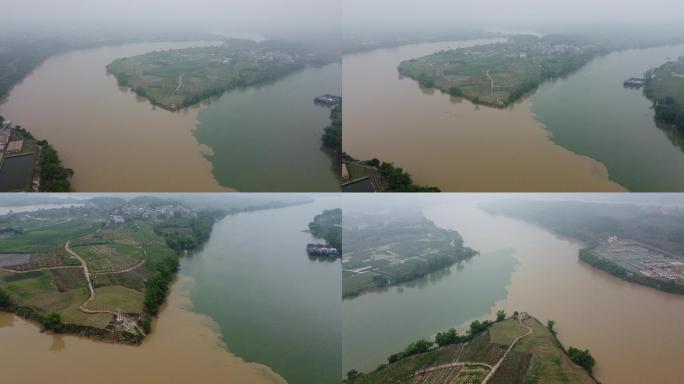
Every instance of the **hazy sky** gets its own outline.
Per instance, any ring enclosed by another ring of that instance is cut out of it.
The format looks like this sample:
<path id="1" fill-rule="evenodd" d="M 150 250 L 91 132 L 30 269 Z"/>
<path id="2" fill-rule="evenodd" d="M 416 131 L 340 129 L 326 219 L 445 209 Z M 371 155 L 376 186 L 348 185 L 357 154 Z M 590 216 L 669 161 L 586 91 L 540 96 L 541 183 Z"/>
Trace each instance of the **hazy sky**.
<path id="1" fill-rule="evenodd" d="M 38 25 L 46 27 L 55 26 L 89 26 L 104 25 L 108 27 L 124 25 L 151 26 L 177 26 L 185 28 L 196 26 L 214 29 L 239 30 L 282 29 L 286 27 L 301 29 L 309 29 L 328 28 L 332 26 L 339 28 L 341 17 L 341 7 L 340 2 L 313 0 L 115 0 L 2 0 L 0 11 L 4 25 L 33 27 Z"/>
<path id="2" fill-rule="evenodd" d="M 554 0 L 491 0 L 485 1 L 457 0 L 343 0 L 344 26 L 356 26 L 379 25 L 417 27 L 423 25 L 451 23 L 457 25 L 472 27 L 502 27 L 507 24 L 512 26 L 523 27 L 527 24 L 583 24 L 601 22 L 617 23 L 684 22 L 684 1 L 680 0 Z"/>

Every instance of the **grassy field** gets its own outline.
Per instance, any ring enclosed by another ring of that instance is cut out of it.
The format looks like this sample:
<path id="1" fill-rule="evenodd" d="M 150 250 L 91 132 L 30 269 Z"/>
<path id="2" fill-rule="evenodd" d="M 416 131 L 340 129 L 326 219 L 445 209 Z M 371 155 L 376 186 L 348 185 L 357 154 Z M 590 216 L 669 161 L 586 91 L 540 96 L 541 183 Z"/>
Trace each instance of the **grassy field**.
<path id="1" fill-rule="evenodd" d="M 122 271 L 131 268 L 140 263 L 143 258 L 143 253 L 141 249 L 134 245 L 114 243 L 110 244 L 104 244 L 74 247 L 73 250 L 81 256 L 86 262 L 91 273 L 94 274 L 103 274 Z"/>
<path id="2" fill-rule="evenodd" d="M 523 323 L 534 330 L 533 334 L 521 340 L 515 347 L 515 351 L 531 354 L 532 356 L 529 368 L 525 375 L 525 383 L 553 384 L 560 383 L 594 384 L 595 382 L 583 369 L 573 363 L 561 349 L 557 340 L 546 327 L 534 319 L 528 319 Z"/>
<path id="3" fill-rule="evenodd" d="M 143 309 L 143 302 L 144 298 L 142 293 L 138 291 L 121 286 L 115 285 L 111 286 L 106 286 L 97 289 L 97 294 L 94 300 L 90 301 L 89 308 L 96 310 L 112 310 L 112 309 L 126 313 L 142 313 Z"/>
<path id="4" fill-rule="evenodd" d="M 93 231 L 93 223 L 89 221 L 76 219 L 72 221 L 30 231 L 26 231 L 22 234 L 3 239 L 0 243 L 0 252 L 34 252 L 47 251 L 57 246 L 66 242 L 66 240 L 79 237 Z"/>
<path id="5" fill-rule="evenodd" d="M 501 322 L 490 328 L 489 332 L 490 332 L 491 341 L 498 344 L 505 345 L 510 345 L 516 338 L 525 334 L 529 331 L 522 326 L 521 326 L 519 322 L 513 319 L 508 319 Z"/>

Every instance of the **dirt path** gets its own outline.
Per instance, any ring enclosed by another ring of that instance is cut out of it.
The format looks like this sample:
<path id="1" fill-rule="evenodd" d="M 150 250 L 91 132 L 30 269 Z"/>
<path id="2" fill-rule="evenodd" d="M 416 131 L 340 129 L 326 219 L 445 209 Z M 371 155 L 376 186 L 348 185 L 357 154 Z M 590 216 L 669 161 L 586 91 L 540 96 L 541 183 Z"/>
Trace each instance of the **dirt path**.
<path id="1" fill-rule="evenodd" d="M 454 362 L 446 364 L 423 369 L 418 371 L 413 375 L 415 376 L 424 374 L 443 369 L 456 367 L 461 366 L 466 366 L 466 365 L 470 366 L 474 365 L 478 366 L 482 366 L 491 369 L 495 368 L 490 365 L 485 363 L 479 362 Z"/>
<path id="2" fill-rule="evenodd" d="M 534 331 L 532 328 L 522 323 L 519 317 L 518 321 L 520 325 L 529 331 L 525 334 L 520 336 L 515 339 L 508 348 L 502 357 L 483 380 L 481 384 L 486 384 L 491 378 L 513 348 L 514 348 L 518 341 L 532 334 Z"/>
<path id="3" fill-rule="evenodd" d="M 176 94 L 182 87 L 183 79 L 183 75 L 184 75 L 183 73 L 179 75 L 178 84 L 175 90 L 174 89 L 174 94 Z"/>
<path id="4" fill-rule="evenodd" d="M 135 265 L 129 268 L 123 270 L 110 272 L 102 272 L 94 273 L 93 275 L 95 276 L 100 275 L 119 274 L 129 272 L 138 268 L 145 264 L 145 260 L 142 260 L 142 261 Z"/>
<path id="5" fill-rule="evenodd" d="M 490 81 L 491 87 L 490 94 L 493 94 L 494 90 L 494 81 L 490 74 L 490 70 L 488 68 L 486 71 L 486 75 Z"/>
<path id="6" fill-rule="evenodd" d="M 37 271 L 52 270 L 58 269 L 77 268 L 83 268 L 80 266 L 60 266 L 56 267 L 47 267 L 41 268 L 22 271 L 0 268 L 0 271 L 5 272 L 13 273 L 17 274 L 33 272 Z"/>
<path id="7" fill-rule="evenodd" d="M 90 293 L 89 297 L 79 308 L 82 312 L 90 314 L 105 313 L 112 314 L 116 314 L 112 311 L 100 310 L 91 310 L 86 307 L 89 302 L 95 298 L 95 292 L 87 265 L 84 259 L 83 259 L 76 253 L 69 248 L 70 241 L 67 241 L 65 245 L 65 250 L 80 261 L 84 271 Z"/>

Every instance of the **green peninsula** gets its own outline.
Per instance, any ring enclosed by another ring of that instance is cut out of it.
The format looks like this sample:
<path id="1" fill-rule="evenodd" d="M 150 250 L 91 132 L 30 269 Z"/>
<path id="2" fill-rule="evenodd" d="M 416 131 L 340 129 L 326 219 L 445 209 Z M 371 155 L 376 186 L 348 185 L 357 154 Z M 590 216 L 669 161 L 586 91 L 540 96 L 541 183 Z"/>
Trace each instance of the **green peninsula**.
<path id="1" fill-rule="evenodd" d="M 684 130 L 684 56 L 680 56 L 677 60 L 667 62 L 659 67 L 646 73 L 644 81 L 644 94 L 653 101 L 656 121 L 674 126 L 680 130 Z"/>
<path id="2" fill-rule="evenodd" d="M 265 41 L 259 42 L 237 39 L 229 39 L 219 46 L 199 47 L 152 52 L 137 56 L 117 59 L 107 66 L 107 70 L 116 77 L 119 85 L 132 89 L 136 94 L 149 100 L 152 104 L 174 111 L 190 106 L 233 89 L 257 85 L 278 79 L 307 66 L 324 64 L 335 60 L 335 54 L 301 44 L 279 41 Z"/>
<path id="3" fill-rule="evenodd" d="M 528 35 L 518 35 L 510 38 L 505 42 L 444 51 L 419 58 L 408 60 L 401 63 L 398 69 L 400 74 L 418 81 L 422 87 L 439 89 L 454 96 L 463 97 L 475 103 L 502 108 L 519 99 L 540 85 L 543 81 L 564 76 L 578 69 L 604 50 L 597 45 L 588 43 L 581 39 L 557 35 L 539 37 Z"/>
<path id="4" fill-rule="evenodd" d="M 440 228 L 426 218 L 419 209 L 408 209 L 401 212 L 390 212 L 386 211 L 370 212 L 345 210 L 342 233 L 344 241 L 344 248 L 342 256 L 343 275 L 342 279 L 343 297 L 358 296 L 364 292 L 405 282 L 411 281 L 474 256 L 477 252 L 463 245 L 463 239 L 457 232 Z"/>
<path id="5" fill-rule="evenodd" d="M 362 373 L 352 370 L 347 373 L 346 384 L 401 384 L 405 383 L 420 384 L 467 384 L 560 383 L 595 384 L 596 380 L 592 377 L 591 372 L 595 362 L 589 351 L 571 347 L 566 350 L 557 338 L 551 321 L 547 326 L 523 312 L 507 318 L 505 312 L 499 311 L 496 320 L 473 321 L 465 334 L 461 335 L 454 329 L 438 332 L 434 340 L 419 340 L 407 346 L 404 350 L 388 357 L 388 364 L 380 365 L 374 372 Z"/>
<path id="6" fill-rule="evenodd" d="M 151 330 L 151 319 L 158 314 L 160 305 L 164 302 L 179 264 L 179 255 L 202 244 L 208 237 L 214 221 L 223 214 L 221 210 L 190 208 L 176 202 L 150 198 L 137 198 L 130 201 L 99 197 L 87 201 L 79 206 L 7 214 L 0 217 L 0 310 L 13 312 L 22 317 L 39 323 L 44 330 L 80 335 L 104 341 L 137 345 Z"/>

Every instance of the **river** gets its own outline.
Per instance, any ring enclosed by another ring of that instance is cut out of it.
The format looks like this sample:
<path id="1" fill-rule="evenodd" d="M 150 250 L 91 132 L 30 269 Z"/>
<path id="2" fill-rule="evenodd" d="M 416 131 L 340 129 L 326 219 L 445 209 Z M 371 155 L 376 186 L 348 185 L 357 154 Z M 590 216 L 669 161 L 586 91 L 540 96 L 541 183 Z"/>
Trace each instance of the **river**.
<path id="1" fill-rule="evenodd" d="M 597 58 L 567 78 L 543 84 L 530 99 L 531 110 L 539 121 L 550 131 L 554 142 L 576 153 L 590 157 L 606 165 L 611 179 L 633 191 L 649 191 L 660 192 L 684 190 L 684 135 L 671 128 L 659 128 L 654 119 L 654 113 L 651 108 L 652 102 L 645 97 L 642 91 L 625 89 L 621 82 L 631 77 L 641 77 L 648 69 L 657 67 L 668 61 L 684 55 L 684 45 L 671 46 L 621 51 Z"/>
<path id="2" fill-rule="evenodd" d="M 503 309 L 510 313 L 516 310 L 529 312 L 544 322 L 549 319 L 555 320 L 561 341 L 567 346 L 576 346 L 590 349 L 597 361 L 594 373 L 604 383 L 634 384 L 648 382 L 679 384 L 684 371 L 680 361 L 684 348 L 684 334 L 681 330 L 681 320 L 684 316 L 684 297 L 667 294 L 643 286 L 628 283 L 578 261 L 578 251 L 583 244 L 558 236 L 538 227 L 516 220 L 488 214 L 478 208 L 478 202 L 482 197 L 462 195 L 441 197 L 441 202 L 424 210 L 425 215 L 439 226 L 459 231 L 467 245 L 483 252 L 460 270 L 416 287 L 404 286 L 343 301 L 344 370 L 355 368 L 371 369 L 383 362 L 386 356 L 401 349 L 409 341 L 430 336 L 452 325 L 464 330 L 469 321 L 476 318 L 494 318 L 497 310 Z M 364 339 L 348 332 L 358 330 L 357 321 L 376 328 L 362 330 L 362 335 L 378 335 L 374 338 Z M 357 353 L 367 358 L 365 363 L 355 357 Z M 414 323 L 404 323 L 402 317 L 413 319 Z M 503 294 L 497 290 L 505 286 Z"/>
<path id="3" fill-rule="evenodd" d="M 330 109 L 313 104 L 313 98 L 326 94 L 341 94 L 340 63 L 319 67 L 309 67 L 269 84 L 228 92 L 199 113 L 197 129 L 195 134 L 199 142 L 210 147 L 214 153 L 207 158 L 212 162 L 214 175 L 220 183 L 234 187 L 241 191 L 267 192 L 306 191 L 340 191 L 339 169 L 332 166 L 331 156 L 321 149 L 321 137 L 325 127 L 330 126 Z"/>
<path id="4" fill-rule="evenodd" d="M 578 155 L 554 143 L 544 125 L 535 120 L 529 99 L 525 99 L 504 110 L 477 106 L 464 99 L 451 97 L 438 91 L 421 89 L 415 80 L 400 77 L 396 69 L 401 61 L 430 54 L 441 50 L 487 43 L 493 40 L 468 41 L 415 44 L 343 56 L 344 130 L 344 150 L 353 157 L 364 159 L 377 158 L 395 163 L 408 171 L 417 183 L 437 186 L 446 191 L 613 191 L 624 189 L 608 178 L 608 171 L 602 163 L 585 156 Z"/>
<path id="5" fill-rule="evenodd" d="M 305 251 L 306 244 L 313 241 L 311 235 L 303 231 L 308 229 L 308 223 L 325 209 L 339 208 L 339 199 L 334 196 L 319 195 L 314 203 L 286 208 L 246 213 L 229 216 L 215 226 L 211 238 L 201 252 L 182 260 L 182 272 L 193 277 L 196 282 L 191 295 L 194 310 L 215 320 L 230 351 L 247 360 L 267 365 L 293 384 L 318 384 L 337 383 L 341 374 L 340 362 L 341 266 L 339 262 L 310 260 Z"/>
<path id="6" fill-rule="evenodd" d="M 270 84 L 227 93 L 218 99 L 176 112 L 171 112 L 154 106 L 125 88 L 118 86 L 115 78 L 106 71 L 106 65 L 116 59 L 158 50 L 213 44 L 218 42 L 174 42 L 129 44 L 71 51 L 51 57 L 12 89 L 5 103 L 0 106 L 1 115 L 26 128 L 38 139 L 46 139 L 58 150 L 65 165 L 75 170 L 72 185 L 73 190 L 113 192 L 122 191 L 228 191 L 232 190 L 327 191 L 339 190 L 339 182 L 329 157 L 321 148 L 320 138 L 329 121 L 329 110 L 313 105 L 313 98 L 324 93 L 339 93 L 339 63 L 320 68 L 309 67 Z"/>

